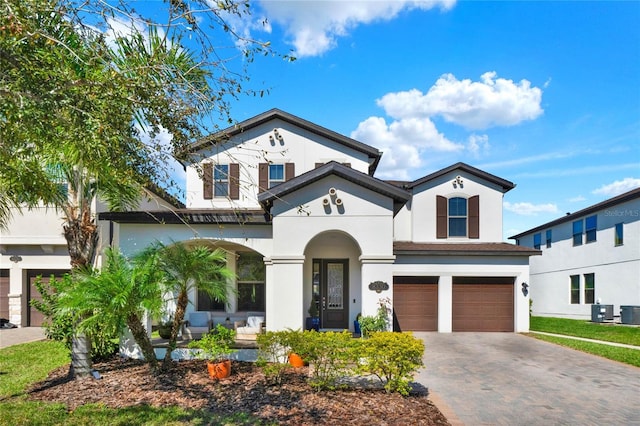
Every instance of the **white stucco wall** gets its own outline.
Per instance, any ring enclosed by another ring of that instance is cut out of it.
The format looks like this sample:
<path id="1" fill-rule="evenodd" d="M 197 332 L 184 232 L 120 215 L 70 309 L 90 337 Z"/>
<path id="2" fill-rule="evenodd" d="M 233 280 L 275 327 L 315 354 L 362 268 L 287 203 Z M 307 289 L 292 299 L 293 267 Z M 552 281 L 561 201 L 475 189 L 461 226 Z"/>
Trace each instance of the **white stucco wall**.
<path id="1" fill-rule="evenodd" d="M 449 173 L 422 184 L 413 189 L 413 197 L 411 203 L 407 204 L 396 217 L 395 222 L 396 233 L 395 238 L 399 241 L 430 242 L 441 242 L 445 241 L 458 242 L 502 242 L 502 223 L 503 219 L 502 204 L 503 195 L 501 187 L 460 170 L 455 170 Z M 436 239 L 436 197 L 439 195 L 447 198 L 456 197 L 468 198 L 479 194 L 480 210 L 479 239 L 460 238 Z M 462 177 L 463 187 L 454 188 L 452 183 L 458 175 Z M 411 221 L 410 228 L 407 227 L 407 220 Z"/>
<path id="2" fill-rule="evenodd" d="M 220 164 L 240 163 L 240 200 L 231 200 L 224 198 L 216 198 L 209 200 L 203 199 L 203 182 L 194 166 L 187 167 L 187 180 L 186 203 L 188 208 L 260 208 L 257 201 L 258 183 L 258 164 L 268 162 L 276 164 L 295 163 L 295 172 L 297 176 L 314 169 L 316 163 L 325 163 L 331 161 L 350 164 L 352 169 L 367 173 L 369 165 L 367 155 L 316 134 L 306 131 L 280 119 L 275 119 L 269 122 L 247 130 L 233 137 L 229 143 L 209 148 L 201 153 L 202 159 Z M 274 128 L 282 137 L 282 142 L 274 137 L 272 143 L 268 136 L 274 136 Z"/>
<path id="3" fill-rule="evenodd" d="M 595 273 L 595 300 L 601 299 L 602 304 L 614 304 L 614 315 L 619 315 L 620 305 L 640 305 L 640 198 L 625 203 L 580 217 L 573 218 L 567 222 L 548 228 L 552 230 L 552 246 L 548 249 L 545 244 L 545 229 L 541 230 L 542 256 L 531 257 L 531 297 L 533 301 L 533 315 L 591 319 L 591 305 L 584 303 L 584 274 Z M 596 241 L 573 247 L 572 230 L 573 221 L 597 214 L 597 228 Z M 581 304 L 571 304 L 570 275 L 580 275 Z M 614 233 L 616 223 L 623 223 L 624 235 L 624 245 L 615 246 Z M 527 235 L 520 239 L 520 245 L 533 247 L 533 236 L 536 232 Z"/>

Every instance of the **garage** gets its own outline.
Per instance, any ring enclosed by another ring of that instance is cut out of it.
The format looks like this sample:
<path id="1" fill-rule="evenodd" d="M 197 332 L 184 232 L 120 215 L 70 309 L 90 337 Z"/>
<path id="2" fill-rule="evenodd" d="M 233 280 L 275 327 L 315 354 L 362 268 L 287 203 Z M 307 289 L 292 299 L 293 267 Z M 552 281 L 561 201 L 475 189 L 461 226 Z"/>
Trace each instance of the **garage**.
<path id="1" fill-rule="evenodd" d="M 452 302 L 452 331 L 459 331 L 514 332 L 514 277 L 453 277 Z"/>
<path id="2" fill-rule="evenodd" d="M 9 299 L 8 297 L 10 285 L 9 270 L 3 269 L 0 272 L 0 318 L 9 319 Z"/>
<path id="3" fill-rule="evenodd" d="M 393 292 L 394 308 L 394 328 L 398 331 L 438 331 L 438 277 L 423 277 L 399 276 L 394 278 L 394 288 Z"/>
<path id="4" fill-rule="evenodd" d="M 42 281 L 45 283 L 49 283 L 52 274 L 56 277 L 62 277 L 64 274 L 70 272 L 65 270 L 30 270 L 27 272 L 28 280 L 27 279 L 28 285 L 27 301 L 28 307 L 22 311 L 27 313 L 26 322 L 23 317 L 23 323 L 27 326 L 42 326 L 43 322 L 45 318 L 41 312 L 31 306 L 31 300 L 37 300 L 41 301 L 42 297 L 35 285 L 39 275 L 42 276 Z"/>

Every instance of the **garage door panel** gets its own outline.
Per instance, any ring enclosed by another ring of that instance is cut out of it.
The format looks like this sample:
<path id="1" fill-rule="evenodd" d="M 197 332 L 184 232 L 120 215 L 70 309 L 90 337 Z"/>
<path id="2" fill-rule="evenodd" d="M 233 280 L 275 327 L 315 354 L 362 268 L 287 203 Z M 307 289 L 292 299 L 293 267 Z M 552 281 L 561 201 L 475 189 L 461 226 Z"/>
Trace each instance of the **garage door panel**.
<path id="1" fill-rule="evenodd" d="M 394 312 L 401 331 L 437 331 L 438 305 L 438 301 L 437 284 L 404 284 L 394 284 Z"/>
<path id="2" fill-rule="evenodd" d="M 452 327 L 453 331 L 503 331 L 508 332 L 514 330 L 514 317 L 513 284 L 497 284 L 477 282 L 475 283 L 453 284 L 453 310 Z"/>

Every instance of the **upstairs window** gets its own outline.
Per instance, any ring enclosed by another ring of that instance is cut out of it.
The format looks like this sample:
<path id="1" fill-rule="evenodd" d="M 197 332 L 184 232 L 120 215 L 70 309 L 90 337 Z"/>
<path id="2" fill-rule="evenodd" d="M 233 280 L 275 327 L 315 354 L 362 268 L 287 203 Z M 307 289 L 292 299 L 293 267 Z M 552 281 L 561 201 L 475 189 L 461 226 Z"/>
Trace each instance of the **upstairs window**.
<path id="1" fill-rule="evenodd" d="M 573 246 L 577 246 L 582 245 L 583 241 L 582 239 L 583 227 L 583 222 L 584 221 L 581 220 L 573 222 Z"/>
<path id="2" fill-rule="evenodd" d="M 552 230 L 547 230 L 545 235 L 546 237 L 546 248 L 551 248 L 552 244 Z"/>
<path id="3" fill-rule="evenodd" d="M 270 164 L 269 167 L 268 188 L 271 188 L 284 182 L 285 182 L 285 173 L 283 164 Z"/>
<path id="4" fill-rule="evenodd" d="M 229 194 L 229 165 L 214 165 L 214 197 L 227 197 Z"/>
<path id="5" fill-rule="evenodd" d="M 588 217 L 585 219 L 586 229 L 586 241 L 587 243 L 596 241 L 597 219 L 597 217 L 598 216 L 595 215 Z"/>
<path id="6" fill-rule="evenodd" d="M 459 197 L 455 197 L 448 200 L 448 215 L 449 237 L 467 237 L 467 199 Z"/>
<path id="7" fill-rule="evenodd" d="M 539 233 L 537 233 L 533 235 L 533 248 L 536 249 L 540 249 L 541 245 L 541 234 Z"/>
<path id="8" fill-rule="evenodd" d="M 623 245 L 624 241 L 623 228 L 623 223 L 619 223 L 615 225 L 615 235 L 614 240 L 615 246 L 619 246 Z"/>

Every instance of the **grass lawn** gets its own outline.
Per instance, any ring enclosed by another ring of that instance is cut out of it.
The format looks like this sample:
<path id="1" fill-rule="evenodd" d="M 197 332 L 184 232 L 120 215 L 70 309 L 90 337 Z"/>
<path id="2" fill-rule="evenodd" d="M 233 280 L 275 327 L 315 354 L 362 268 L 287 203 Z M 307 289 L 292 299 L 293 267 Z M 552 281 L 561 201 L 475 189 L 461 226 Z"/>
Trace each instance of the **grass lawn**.
<path id="1" fill-rule="evenodd" d="M 640 346 L 640 328 L 627 326 L 598 323 L 594 323 L 583 320 L 578 320 L 547 317 L 539 317 L 533 316 L 530 321 L 530 330 L 546 332 L 612 342 L 621 343 Z"/>
<path id="2" fill-rule="evenodd" d="M 69 354 L 61 343 L 50 341 L 40 341 L 0 349 L 0 425 L 95 425 L 99 424 L 120 425 L 202 425 L 206 424 L 249 425 L 260 423 L 256 420 L 244 414 L 222 418 L 201 410 L 190 410 L 177 407 L 156 408 L 144 405 L 120 409 L 112 409 L 93 404 L 83 406 L 72 412 L 67 412 L 65 405 L 28 401 L 26 391 L 31 384 L 45 379 L 49 371 L 69 363 Z"/>
<path id="3" fill-rule="evenodd" d="M 588 322 L 584 320 L 579 320 L 545 317 L 531 317 L 530 330 L 592 339 L 640 346 L 640 328 Z M 587 342 L 565 338 L 535 334 L 531 334 L 532 337 L 596 355 L 609 359 L 640 367 L 640 350 L 623 348 L 602 344 Z"/>

